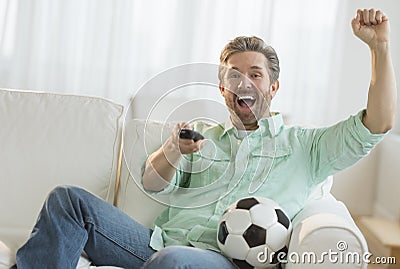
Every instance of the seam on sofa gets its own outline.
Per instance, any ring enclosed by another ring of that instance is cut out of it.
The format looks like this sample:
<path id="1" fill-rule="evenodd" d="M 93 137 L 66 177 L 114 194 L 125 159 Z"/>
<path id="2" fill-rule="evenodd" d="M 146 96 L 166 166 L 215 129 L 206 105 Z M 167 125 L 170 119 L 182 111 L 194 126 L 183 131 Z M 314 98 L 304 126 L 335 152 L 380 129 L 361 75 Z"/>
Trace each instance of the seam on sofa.
<path id="1" fill-rule="evenodd" d="M 120 188 L 121 176 L 121 172 L 123 152 L 123 145 L 124 141 L 123 136 L 124 128 L 122 128 L 120 135 L 120 143 L 119 147 L 118 160 L 117 167 L 115 184 L 114 189 L 113 205 L 116 207 L 118 207 L 118 199 Z"/>
<path id="2" fill-rule="evenodd" d="M 87 98 L 92 99 L 96 101 L 105 101 L 113 105 L 117 105 L 123 109 L 123 107 L 121 104 L 117 103 L 110 99 L 103 97 L 90 95 L 88 94 L 82 94 L 66 93 L 62 93 L 54 91 L 48 90 L 50 91 L 30 90 L 31 89 L 25 90 L 21 89 L 5 88 L 0 88 L 0 91 L 8 92 L 8 93 L 29 94 L 50 95 L 56 95 L 61 97 L 76 98 Z"/>
<path id="3" fill-rule="evenodd" d="M 124 115 L 124 108 L 125 107 L 121 106 L 121 110 L 119 115 L 116 120 L 117 131 L 116 129 L 117 134 L 114 141 L 113 148 L 113 156 L 115 156 L 116 146 L 118 153 L 117 158 L 113 158 L 112 161 L 112 168 L 110 172 L 108 188 L 107 193 L 107 201 L 111 201 L 112 198 L 113 200 L 113 205 L 115 201 L 115 197 L 119 194 L 116 191 L 117 186 L 119 186 L 119 176 L 118 172 L 119 170 L 120 156 L 120 152 L 122 148 L 122 136 L 124 124 L 121 122 L 124 121 L 120 118 Z M 113 178 L 112 176 L 114 171 L 116 171 L 115 177 L 115 181 L 113 193 L 113 197 L 110 197 L 110 193 L 112 192 L 112 182 Z M 115 159 L 117 162 L 117 166 L 115 169 Z M 117 146 L 117 144 L 119 140 L 119 144 Z"/>

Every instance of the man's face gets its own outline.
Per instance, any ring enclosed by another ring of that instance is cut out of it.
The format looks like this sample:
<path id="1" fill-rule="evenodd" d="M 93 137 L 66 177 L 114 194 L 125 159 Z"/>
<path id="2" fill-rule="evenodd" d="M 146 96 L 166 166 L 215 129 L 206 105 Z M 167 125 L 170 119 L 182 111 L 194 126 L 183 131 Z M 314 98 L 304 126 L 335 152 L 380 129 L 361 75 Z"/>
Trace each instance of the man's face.
<path id="1" fill-rule="evenodd" d="M 233 54 L 227 61 L 227 67 L 220 83 L 220 90 L 230 111 L 233 124 L 239 129 L 243 129 L 250 130 L 258 128 L 258 120 L 269 115 L 269 109 L 272 97 L 275 95 L 279 87 L 279 82 L 277 81 L 271 84 L 267 70 L 267 60 L 263 54 L 258 52 L 249 51 L 247 52 L 241 52 Z"/>

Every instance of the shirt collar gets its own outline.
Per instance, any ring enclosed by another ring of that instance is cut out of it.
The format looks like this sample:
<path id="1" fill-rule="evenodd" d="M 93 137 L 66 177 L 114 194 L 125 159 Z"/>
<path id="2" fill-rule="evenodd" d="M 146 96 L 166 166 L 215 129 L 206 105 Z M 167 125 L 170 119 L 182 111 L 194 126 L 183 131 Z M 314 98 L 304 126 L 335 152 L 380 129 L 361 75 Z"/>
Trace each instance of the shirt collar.
<path id="1" fill-rule="evenodd" d="M 271 136 L 272 137 L 274 137 L 279 134 L 279 133 L 284 125 L 282 116 L 283 115 L 278 112 L 271 112 L 272 116 L 260 119 L 258 123 L 259 127 L 256 131 L 260 132 L 262 134 L 267 134 Z M 229 119 L 222 125 L 224 126 L 224 130 L 222 134 L 221 134 L 219 138 L 221 139 L 225 134 L 231 131 L 237 133 L 237 129 L 236 129 L 229 117 Z"/>

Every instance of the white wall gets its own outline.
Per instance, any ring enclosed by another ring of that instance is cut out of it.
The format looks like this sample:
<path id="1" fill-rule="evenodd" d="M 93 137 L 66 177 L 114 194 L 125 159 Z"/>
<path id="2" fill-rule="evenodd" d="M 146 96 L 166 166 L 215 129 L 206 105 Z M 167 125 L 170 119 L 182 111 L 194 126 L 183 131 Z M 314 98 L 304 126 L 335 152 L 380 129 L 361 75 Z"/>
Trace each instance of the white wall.
<path id="1" fill-rule="evenodd" d="M 332 192 L 337 199 L 342 201 L 345 203 L 352 215 L 356 216 L 363 215 L 371 215 L 373 212 L 373 208 L 376 195 L 377 174 L 379 155 L 379 146 L 372 151 L 370 155 L 360 161 L 351 167 L 334 175 L 334 181 L 332 189 Z"/>
<path id="2" fill-rule="evenodd" d="M 378 171 L 377 175 L 378 181 L 376 185 L 376 192 L 373 210 L 373 215 L 383 217 L 394 220 L 400 220 L 400 198 L 399 194 L 400 188 L 400 135 L 388 135 L 381 144 L 379 150 Z"/>
<path id="3" fill-rule="evenodd" d="M 400 220 L 400 198 L 399 194 L 400 188 L 400 135 L 389 134 L 384 139 L 369 156 L 350 168 L 335 175 L 333 189 L 332 191 L 337 199 L 344 201 L 353 215 L 370 215 L 387 218 L 393 220 Z"/>
<path id="4" fill-rule="evenodd" d="M 400 201 L 397 195 L 389 194 L 389 190 L 393 187 L 398 186 L 400 176 L 395 176 L 394 170 L 397 165 L 389 166 L 381 161 L 385 156 L 386 152 L 381 153 L 379 147 L 368 157 L 347 170 L 336 175 L 332 191 L 337 198 L 345 202 L 353 215 L 362 215 L 379 214 L 374 208 L 377 202 L 381 208 L 393 208 L 393 205 L 388 205 L 389 201 L 395 202 L 400 206 Z M 345 49 L 341 59 L 342 70 L 338 79 L 336 95 L 332 95 L 337 103 L 336 116 L 337 120 L 346 117 L 350 114 L 355 112 L 360 108 L 365 106 L 367 98 L 366 93 L 369 87 L 371 60 L 367 46 L 360 46 L 359 41 L 351 34 L 350 21 L 347 21 L 348 27 L 348 33 L 344 35 L 343 44 Z M 400 17 L 397 11 L 400 10 L 400 2 L 396 1 L 375 1 L 370 0 L 361 2 L 359 1 L 346 1 L 347 5 L 344 11 L 349 19 L 354 15 L 357 8 L 364 7 L 368 8 L 373 7 L 380 8 L 388 15 L 391 26 L 391 47 L 393 62 L 396 74 L 397 85 L 400 80 L 400 57 L 399 53 L 400 43 Z M 378 163 L 380 164 L 380 170 L 388 170 L 392 177 L 379 178 Z M 392 212 L 381 214 L 395 218 L 399 218 L 399 206 L 397 206 L 397 210 L 393 209 Z M 395 129 L 390 132 L 400 134 L 400 116 L 397 116 L 397 123 Z M 400 147 L 397 147 L 399 153 L 400 155 Z M 383 200 L 384 196 L 388 199 Z M 380 186 L 378 190 L 376 186 Z M 376 199 L 380 199 L 379 203 Z"/>
<path id="5" fill-rule="evenodd" d="M 369 50 L 366 45 L 360 45 L 360 41 L 352 35 L 350 24 L 350 18 L 354 16 L 356 8 L 364 7 L 368 8 L 373 7 L 379 8 L 385 12 L 389 17 L 391 28 L 391 48 L 393 63 L 395 70 L 398 84 L 400 80 L 400 26 L 400 17 L 397 12 L 400 8 L 400 1 L 380 1 L 368 0 L 363 2 L 353 1 L 346 1 L 347 5 L 345 11 L 349 20 L 342 23 L 348 24 L 348 32 L 344 35 L 343 42 L 344 51 L 341 61 L 342 70 L 339 79 L 340 83 L 337 84 L 336 94 L 332 96 L 336 99 L 337 105 L 337 119 L 343 118 L 360 107 L 365 106 L 367 98 L 366 92 L 369 86 L 371 64 L 371 60 Z M 400 117 L 398 116 L 396 130 L 400 134 Z"/>

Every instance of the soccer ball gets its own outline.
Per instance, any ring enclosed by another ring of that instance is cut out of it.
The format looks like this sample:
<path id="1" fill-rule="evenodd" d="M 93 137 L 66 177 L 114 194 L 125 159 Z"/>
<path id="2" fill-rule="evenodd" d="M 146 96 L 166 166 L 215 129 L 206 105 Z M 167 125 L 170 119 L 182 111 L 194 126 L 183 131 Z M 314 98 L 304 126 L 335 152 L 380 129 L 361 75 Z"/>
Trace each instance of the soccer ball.
<path id="1" fill-rule="evenodd" d="M 225 211 L 218 225 L 217 242 L 220 249 L 223 254 L 231 259 L 240 269 L 265 268 L 271 268 L 276 266 L 280 260 L 284 259 L 287 253 L 292 226 L 289 218 L 277 202 L 270 199 L 259 197 L 244 198 L 229 206 Z"/>

